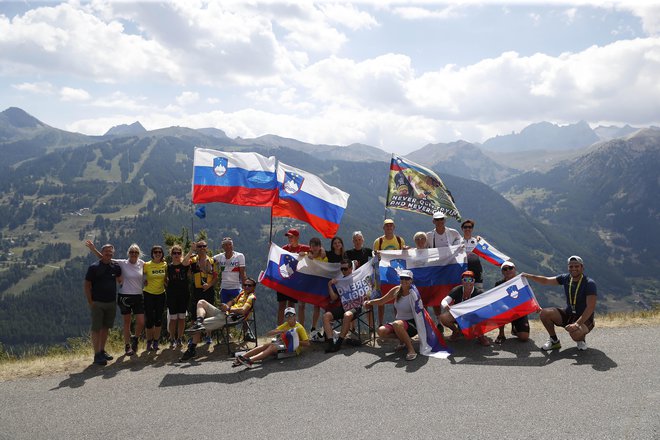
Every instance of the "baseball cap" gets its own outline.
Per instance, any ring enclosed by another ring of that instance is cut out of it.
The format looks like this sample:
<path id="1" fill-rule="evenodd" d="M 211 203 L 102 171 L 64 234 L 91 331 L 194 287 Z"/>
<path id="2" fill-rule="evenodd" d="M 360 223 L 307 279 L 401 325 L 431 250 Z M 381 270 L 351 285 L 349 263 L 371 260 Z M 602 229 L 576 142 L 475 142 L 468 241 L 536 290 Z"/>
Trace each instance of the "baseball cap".
<path id="1" fill-rule="evenodd" d="M 399 276 L 400 278 L 405 277 L 412 279 L 413 279 L 413 276 L 412 271 L 408 270 L 402 270 L 401 272 L 400 270 Z"/>
<path id="2" fill-rule="evenodd" d="M 473 272 L 468 270 L 462 273 L 461 278 L 466 277 L 470 277 L 474 278 L 475 276 Z"/>
<path id="3" fill-rule="evenodd" d="M 289 315 L 296 315 L 296 313 L 295 308 L 291 307 L 287 307 L 284 312 L 284 316 L 286 317 Z"/>
<path id="4" fill-rule="evenodd" d="M 442 219 L 446 218 L 446 216 L 443 212 L 439 211 L 436 211 L 433 215 L 433 219 Z"/>
<path id="5" fill-rule="evenodd" d="M 292 236 L 299 237 L 300 235 L 299 231 L 298 230 L 294 228 L 291 228 L 283 235 L 288 236 Z"/>
<path id="6" fill-rule="evenodd" d="M 394 224 L 394 220 L 392 219 L 385 219 L 383 223 L 383 226 L 387 224 Z"/>
<path id="7" fill-rule="evenodd" d="M 501 268 L 502 269 L 505 267 L 511 267 L 515 268 L 516 267 L 514 263 L 510 261 L 504 261 L 506 262 L 502 263 Z"/>
<path id="8" fill-rule="evenodd" d="M 583 265 L 583 261 L 582 258 L 576 255 L 571 255 L 567 260 L 567 264 L 569 264 L 572 262 L 577 262 Z"/>

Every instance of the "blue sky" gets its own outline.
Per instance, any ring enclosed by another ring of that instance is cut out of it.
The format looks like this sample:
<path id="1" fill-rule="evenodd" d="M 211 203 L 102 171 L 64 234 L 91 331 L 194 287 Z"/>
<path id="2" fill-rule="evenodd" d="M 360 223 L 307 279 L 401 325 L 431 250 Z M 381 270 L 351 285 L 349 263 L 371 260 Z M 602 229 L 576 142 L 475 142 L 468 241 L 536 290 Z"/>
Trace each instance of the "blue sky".
<path id="1" fill-rule="evenodd" d="M 0 107 L 19 106 L 51 126 L 89 134 L 101 134 L 114 125 L 139 121 L 148 129 L 177 125 L 195 128 L 215 127 L 226 131 L 229 136 L 254 137 L 269 133 L 313 143 L 339 144 L 364 143 L 403 154 L 431 143 L 465 140 L 477 143 L 497 134 L 511 133 L 541 119 L 562 125 L 585 119 L 590 125 L 660 125 L 660 2 L 529 2 L 525 3 L 371 2 L 212 2 L 188 0 L 176 2 L 0 2 Z"/>

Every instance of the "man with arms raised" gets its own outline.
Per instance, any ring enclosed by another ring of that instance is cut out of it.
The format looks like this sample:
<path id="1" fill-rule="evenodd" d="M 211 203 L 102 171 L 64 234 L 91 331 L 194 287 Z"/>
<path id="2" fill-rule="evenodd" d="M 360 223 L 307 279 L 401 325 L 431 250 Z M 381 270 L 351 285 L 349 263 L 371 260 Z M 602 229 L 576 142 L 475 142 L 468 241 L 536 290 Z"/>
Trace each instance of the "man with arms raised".
<path id="1" fill-rule="evenodd" d="M 568 258 L 568 273 L 550 277 L 523 273 L 522 276 L 543 285 L 563 285 L 567 303 L 566 309 L 556 308 L 543 308 L 540 313 L 540 319 L 549 334 L 549 340 L 542 346 L 542 350 L 547 351 L 562 348 L 556 333 L 555 326 L 564 327 L 575 342 L 576 340 L 578 350 L 587 350 L 587 345 L 585 337 L 594 328 L 594 315 L 597 299 L 597 288 L 594 280 L 585 276 L 583 261 L 581 257 L 575 255 Z"/>
<path id="2" fill-rule="evenodd" d="M 101 249 L 101 256 L 100 260 L 90 265 L 85 276 L 84 287 L 84 292 L 91 311 L 91 336 L 94 352 L 94 365 L 106 365 L 108 361 L 114 359 L 105 350 L 109 329 L 113 327 L 116 313 L 117 284 L 122 282 L 122 272 L 120 266 L 112 261 L 114 254 L 114 245 L 106 244 Z"/>

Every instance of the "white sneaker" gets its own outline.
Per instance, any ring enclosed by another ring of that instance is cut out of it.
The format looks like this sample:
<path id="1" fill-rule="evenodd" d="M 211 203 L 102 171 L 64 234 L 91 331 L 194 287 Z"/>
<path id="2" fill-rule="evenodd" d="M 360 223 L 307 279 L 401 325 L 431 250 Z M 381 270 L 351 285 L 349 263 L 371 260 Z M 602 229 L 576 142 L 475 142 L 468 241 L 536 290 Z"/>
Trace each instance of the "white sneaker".
<path id="1" fill-rule="evenodd" d="M 550 337 L 545 344 L 541 347 L 542 350 L 547 351 L 553 350 L 562 348 L 561 347 L 560 341 L 554 342 Z"/>
<path id="2" fill-rule="evenodd" d="M 577 349 L 581 351 L 586 351 L 588 347 L 586 341 L 577 341 Z"/>

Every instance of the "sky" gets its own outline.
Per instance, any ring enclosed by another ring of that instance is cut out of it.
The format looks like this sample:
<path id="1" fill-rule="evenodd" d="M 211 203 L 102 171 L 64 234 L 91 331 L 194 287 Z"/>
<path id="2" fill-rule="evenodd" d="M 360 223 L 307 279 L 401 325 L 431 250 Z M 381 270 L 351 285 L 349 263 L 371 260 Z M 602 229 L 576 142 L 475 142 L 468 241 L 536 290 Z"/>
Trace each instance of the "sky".
<path id="1" fill-rule="evenodd" d="M 562 125 L 584 120 L 592 126 L 629 124 L 638 127 L 660 124 L 660 2 L 481 2 L 399 1 L 346 2 L 208 1 L 190 0 L 158 2 L 104 1 L 41 2 L 0 0 L 0 110 L 18 106 L 50 126 L 97 136 L 115 125 L 139 122 L 148 130 L 172 126 L 221 128 L 228 136 L 248 138 L 272 134 L 317 144 L 347 145 L 360 142 L 404 155 L 431 143 L 457 141 L 482 142 L 495 135 L 516 132 L 540 120 Z"/>

